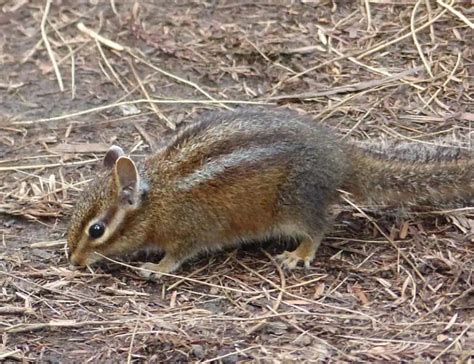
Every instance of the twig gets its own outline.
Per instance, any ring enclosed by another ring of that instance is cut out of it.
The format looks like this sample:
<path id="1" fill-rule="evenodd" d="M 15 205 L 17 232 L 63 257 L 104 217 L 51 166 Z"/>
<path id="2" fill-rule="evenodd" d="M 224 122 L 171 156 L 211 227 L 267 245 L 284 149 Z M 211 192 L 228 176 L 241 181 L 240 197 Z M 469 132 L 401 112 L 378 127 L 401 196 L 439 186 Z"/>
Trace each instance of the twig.
<path id="1" fill-rule="evenodd" d="M 344 134 L 343 139 L 347 138 L 354 130 L 358 128 L 358 127 L 367 116 L 371 114 L 374 108 L 385 101 L 385 99 L 384 98 L 380 98 L 372 105 L 368 109 L 357 121 L 349 130 L 348 132 Z"/>
<path id="2" fill-rule="evenodd" d="M 448 10 L 453 14 L 457 16 L 461 20 L 468 26 L 472 29 L 474 29 L 474 23 L 473 23 L 468 19 L 460 12 L 452 7 L 453 2 L 450 3 L 452 4 L 447 4 L 440 0 L 437 0 L 437 3 L 443 7 Z"/>
<path id="3" fill-rule="evenodd" d="M 296 72 L 290 68 L 281 64 L 277 62 L 274 62 L 266 56 L 264 52 L 260 49 L 251 41 L 247 38 L 245 37 L 244 39 L 263 57 L 267 62 L 279 67 L 291 73 L 292 74 L 296 74 Z"/>
<path id="4" fill-rule="evenodd" d="M 186 280 L 181 279 L 172 284 L 166 288 L 166 291 L 171 291 L 177 287 L 177 286 L 181 284 Z M 208 268 L 207 266 L 204 266 L 200 268 L 195 270 L 192 272 L 187 276 L 188 278 L 192 277 L 196 275 L 202 271 Z"/>
<path id="5" fill-rule="evenodd" d="M 355 84 L 336 87 L 331 89 L 322 91 L 310 92 L 303 93 L 290 95 L 282 95 L 271 97 L 270 96 L 269 100 L 278 100 L 301 99 L 306 99 L 337 94 L 342 93 L 354 92 L 372 88 L 402 79 L 402 78 L 415 73 L 419 71 L 424 67 L 420 67 L 413 68 L 391 76 L 376 80 L 361 82 Z"/>
<path id="6" fill-rule="evenodd" d="M 13 333 L 31 332 L 46 329 L 50 329 L 67 327 L 72 328 L 82 327 L 92 325 L 96 325 L 113 324 L 118 322 L 116 321 L 86 321 L 78 322 L 74 320 L 64 320 L 56 321 L 52 320 L 52 321 L 46 323 L 28 324 L 19 324 L 4 328 L 0 330 L 0 332 Z"/>
<path id="7" fill-rule="evenodd" d="M 457 59 L 455 65 L 440 88 L 438 88 L 435 92 L 430 98 L 424 105 L 424 108 L 428 107 L 431 103 L 437 96 L 446 86 L 449 83 L 456 72 L 460 64 L 462 57 L 462 53 L 459 51 L 457 55 Z"/>
<path id="8" fill-rule="evenodd" d="M 0 360 L 8 358 L 14 359 L 16 361 L 21 361 L 25 359 L 27 358 L 25 358 L 15 354 L 23 353 L 19 350 L 13 350 L 11 351 L 4 351 L 0 352 Z"/>
<path id="9" fill-rule="evenodd" d="M 139 61 L 146 65 L 162 74 L 175 80 L 190 86 L 194 88 L 209 99 L 218 104 L 224 108 L 229 110 L 233 110 L 231 108 L 225 105 L 225 103 L 219 101 L 214 98 L 204 90 L 200 86 L 195 83 L 175 75 L 156 66 L 136 54 L 129 49 L 128 48 L 128 53 Z"/>
<path id="10" fill-rule="evenodd" d="M 361 54 L 357 56 L 358 60 L 364 58 L 389 46 L 399 42 L 405 39 L 410 37 L 414 33 L 416 33 L 430 26 L 443 16 L 448 10 L 443 10 L 436 16 L 427 22 L 412 31 L 409 32 L 388 42 L 384 42 Z"/>
<path id="11" fill-rule="evenodd" d="M 286 317 L 282 317 L 283 322 L 284 321 L 294 328 L 299 331 L 303 334 L 307 334 L 308 335 L 318 342 L 322 344 L 326 347 L 328 347 L 342 355 L 348 358 L 349 359 L 355 359 L 348 354 L 347 354 L 337 347 L 333 345 L 332 345 L 327 341 L 319 337 L 308 331 L 303 329 L 287 318 Z M 275 312 L 271 311 L 274 313 L 277 313 Z"/>
<path id="12" fill-rule="evenodd" d="M 328 65 L 341 60 L 346 59 L 352 56 L 355 56 L 360 53 L 355 52 L 354 54 L 343 55 L 335 58 L 330 59 L 322 63 L 320 63 L 316 65 L 298 73 L 288 78 L 289 79 L 282 80 L 272 87 L 271 91 L 273 95 L 276 91 L 278 89 L 285 83 L 293 81 L 293 80 L 305 75 L 308 73 L 315 71 L 324 67 L 328 66 Z"/>
<path id="13" fill-rule="evenodd" d="M 146 99 L 150 100 L 152 99 L 149 94 L 139 76 L 133 64 L 133 61 L 129 60 L 128 61 L 128 62 L 133 74 L 139 85 L 139 86 L 143 93 Z M 150 102 L 150 105 L 153 111 L 157 116 L 159 119 L 164 120 L 166 125 L 171 129 L 174 130 L 177 126 L 163 114 L 154 103 Z"/>
<path id="14" fill-rule="evenodd" d="M 0 167 L 0 172 L 11 171 L 25 170 L 51 168 L 63 166 L 68 166 L 83 165 L 96 162 L 99 159 L 95 158 L 93 159 L 88 159 L 90 160 L 72 162 L 58 163 L 45 164 L 33 165 L 25 165 L 4 167 Z"/>
<path id="15" fill-rule="evenodd" d="M 212 363 L 212 362 L 216 363 L 217 362 L 222 362 L 221 358 L 222 359 L 238 354 L 241 354 L 247 351 L 249 351 L 260 347 L 260 345 L 255 345 L 243 349 L 237 350 L 233 352 L 228 353 L 215 357 L 206 360 L 202 362 L 203 364 L 208 363 Z"/>
<path id="16" fill-rule="evenodd" d="M 279 294 L 273 306 L 273 309 L 274 313 L 278 313 L 278 309 L 280 306 L 282 299 L 283 295 L 286 291 L 286 282 L 285 275 L 281 266 L 275 259 L 275 258 L 266 251 L 262 249 L 261 251 L 262 251 L 273 264 L 276 268 L 278 272 L 281 284 L 280 283 Z"/>
<path id="17" fill-rule="evenodd" d="M 290 297 L 306 301 L 309 303 L 312 303 L 322 307 L 329 307 L 335 310 L 339 310 L 343 312 L 348 312 L 354 315 L 355 314 L 361 317 L 365 317 L 373 323 L 377 321 L 377 320 L 369 315 L 362 312 L 349 309 L 344 307 L 336 306 L 317 301 L 293 294 L 287 291 L 283 292 Z M 277 290 L 281 290 L 281 287 L 272 281 L 260 274 L 260 273 L 249 267 L 240 261 L 236 260 L 237 263 L 260 278 L 261 279 L 269 284 Z"/>
<path id="18" fill-rule="evenodd" d="M 125 48 L 121 45 L 102 36 L 92 30 L 84 25 L 81 21 L 77 24 L 77 28 L 82 32 L 83 32 L 88 35 L 92 38 L 102 43 L 110 48 L 114 49 L 118 51 L 123 51 Z"/>
<path id="19" fill-rule="evenodd" d="M 279 274 L 281 285 L 278 289 L 279 293 L 277 298 L 274 303 L 272 308 L 274 313 L 278 313 L 278 309 L 282 301 L 283 295 L 286 291 L 286 284 L 285 275 L 282 269 L 280 264 L 278 264 L 274 258 L 266 251 L 262 249 L 261 251 L 269 258 L 276 268 Z M 267 320 L 263 320 L 259 322 L 259 323 L 248 330 L 246 332 L 247 335 L 251 335 L 253 332 L 257 331 L 266 324 Z"/>
<path id="20" fill-rule="evenodd" d="M 29 308 L 24 307 L 8 306 L 3 306 L 5 307 L 0 307 L 0 315 L 18 315 L 27 314 L 31 314 L 34 312 Z"/>
<path id="21" fill-rule="evenodd" d="M 363 63 L 360 59 L 353 57 L 348 57 L 348 60 L 371 71 L 372 72 L 379 74 L 385 75 L 391 77 L 392 75 L 388 72 L 383 69 L 373 67 L 373 66 Z M 424 91 L 424 88 L 412 82 L 407 81 L 402 79 L 402 82 L 406 83 L 415 88 L 419 90 Z M 339 50 L 335 48 L 330 48 L 332 49 L 330 50 L 339 55 L 343 55 L 342 54 Z"/>
<path id="22" fill-rule="evenodd" d="M 71 60 L 71 99 L 75 99 L 75 64 L 74 53 L 75 53 L 72 48 L 67 42 L 65 38 L 63 37 L 59 31 L 52 23 L 48 21 L 48 23 L 57 35 L 66 46 L 68 48 L 69 52 L 68 56 L 70 56 Z M 62 59 L 56 64 L 61 64 L 63 60 Z"/>
<path id="23" fill-rule="evenodd" d="M 245 291 L 233 288 L 215 284 L 209 283 L 195 279 L 170 273 L 166 273 L 160 272 L 161 275 L 169 277 L 177 278 L 182 280 L 191 282 L 207 286 L 226 290 L 236 292 L 243 294 L 252 294 L 255 292 L 249 291 Z M 100 256 L 104 259 L 136 271 L 143 271 L 152 272 L 154 271 L 130 265 L 113 259 L 105 256 L 97 252 L 95 253 Z"/>
<path id="24" fill-rule="evenodd" d="M 45 26 L 50 8 L 52 0 L 47 0 L 41 23 L 41 32 L 44 44 L 45 44 L 48 54 L 53 66 L 60 90 L 63 93 L 64 89 L 63 83 L 60 71 L 55 59 L 51 46 L 47 37 L 47 34 L 45 30 Z"/>
<path id="25" fill-rule="evenodd" d="M 434 363 L 445 353 L 454 345 L 458 342 L 461 338 L 472 326 L 472 324 L 469 324 L 452 342 L 435 357 L 430 363 L 430 364 Z"/>
<path id="26" fill-rule="evenodd" d="M 364 3 L 365 3 L 365 7 L 367 16 L 367 31 L 373 30 L 372 29 L 372 19 L 371 15 L 370 2 L 369 0 L 365 0 Z"/>
<path id="27" fill-rule="evenodd" d="M 432 10 L 430 0 L 425 0 L 425 5 L 428 11 L 428 20 L 431 21 L 432 21 Z M 430 26 L 430 35 L 432 43 L 435 43 L 436 39 L 435 36 L 433 23 Z"/>
<path id="28" fill-rule="evenodd" d="M 417 10 L 422 0 L 418 0 L 415 5 L 411 14 L 410 22 L 410 26 L 413 40 L 418 52 L 421 59 L 427 71 L 431 78 L 433 78 L 433 76 L 430 65 L 426 59 L 417 38 L 415 30 L 415 19 Z"/>
<path id="29" fill-rule="evenodd" d="M 196 104 L 203 105 L 226 104 L 237 104 L 260 105 L 274 105 L 274 103 L 259 101 L 228 100 L 198 100 L 184 99 L 174 100 L 138 99 L 136 100 L 120 102 L 108 105 L 92 108 L 77 112 L 72 113 L 49 118 L 12 122 L 11 125 L 29 125 L 46 122 L 57 121 L 102 111 L 125 105 L 131 105 L 145 103 L 168 104 Z"/>
<path id="30" fill-rule="evenodd" d="M 157 150 L 157 144 L 153 138 L 148 134 L 144 128 L 137 123 L 133 123 L 134 126 L 140 134 L 143 137 L 150 147 L 150 148 L 152 151 L 153 152 Z"/>
<path id="31" fill-rule="evenodd" d="M 120 78 L 108 60 L 101 46 L 101 44 L 96 38 L 96 45 L 102 58 L 104 61 L 107 67 L 114 77 L 119 84 L 126 93 L 130 92 Z"/>
<path id="32" fill-rule="evenodd" d="M 132 358 L 133 346 L 135 338 L 140 320 L 141 316 L 141 307 L 139 307 L 139 310 L 135 325 L 133 330 L 131 339 L 128 353 L 127 358 L 127 364 L 129 364 L 132 362 Z"/>
<path id="33" fill-rule="evenodd" d="M 353 54 L 345 55 L 339 55 L 339 57 L 333 58 L 301 72 L 285 80 L 281 81 L 271 89 L 274 93 L 283 83 L 291 81 L 302 76 L 306 74 L 317 70 L 335 62 L 345 59 L 349 59 L 355 57 L 358 59 L 362 59 L 369 55 L 379 51 L 389 46 L 399 42 L 411 36 L 414 32 L 418 32 L 430 26 L 434 23 L 445 14 L 448 10 L 442 10 L 438 15 L 431 19 L 426 23 L 419 27 L 407 33 L 392 40 L 387 42 L 383 42 L 366 51 L 360 52 L 354 52 Z"/>
<path id="34" fill-rule="evenodd" d="M 30 248 L 35 248 L 39 249 L 46 248 L 61 247 L 65 245 L 66 241 L 64 240 L 57 240 L 53 241 L 48 241 L 38 242 L 30 244 Z"/>
<path id="35" fill-rule="evenodd" d="M 68 292 L 64 292 L 58 289 L 52 288 L 46 285 L 42 285 L 35 282 L 16 275 L 11 273 L 0 270 L 0 275 L 2 275 L 16 279 L 40 289 L 49 291 L 56 294 L 58 296 L 63 296 L 73 298 L 77 300 L 82 300 L 95 302 L 97 304 L 101 306 L 109 307 L 109 308 L 114 306 L 107 304 L 101 300 L 90 297 L 77 294 Z M 24 326 L 22 324 L 15 326 Z"/>
<path id="36" fill-rule="evenodd" d="M 128 47 L 126 47 L 116 42 L 110 40 L 102 36 L 88 28 L 81 22 L 77 24 L 77 28 L 91 37 L 113 49 L 120 51 L 125 51 L 131 55 L 131 56 L 155 70 L 167 76 L 180 82 L 188 85 L 194 88 L 211 100 L 219 104 L 226 109 L 231 110 L 231 108 L 227 106 L 223 103 L 219 102 L 204 90 L 200 86 L 195 83 L 175 75 L 156 66 L 152 64 L 145 59 L 139 56 L 135 53 Z"/>
<path id="37" fill-rule="evenodd" d="M 360 213 L 369 221 L 370 221 L 379 233 L 386 238 L 388 242 L 396 249 L 398 253 L 412 268 L 420 279 L 425 283 L 427 282 L 425 278 L 411 261 L 408 257 L 395 243 L 378 225 L 371 217 L 366 214 L 363 210 L 344 195 L 344 193 L 341 193 L 342 199 L 353 207 Z"/>

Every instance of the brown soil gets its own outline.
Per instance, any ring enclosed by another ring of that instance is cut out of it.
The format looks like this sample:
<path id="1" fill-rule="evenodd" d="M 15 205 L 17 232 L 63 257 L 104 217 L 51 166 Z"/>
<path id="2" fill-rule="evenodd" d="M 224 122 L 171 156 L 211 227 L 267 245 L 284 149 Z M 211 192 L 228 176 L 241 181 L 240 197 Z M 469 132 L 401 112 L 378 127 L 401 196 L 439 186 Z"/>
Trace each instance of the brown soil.
<path id="1" fill-rule="evenodd" d="M 355 209 L 345 207 L 311 267 L 284 273 L 270 256 L 284 248 L 277 243 L 215 254 L 186 264 L 177 274 L 154 284 L 141 279 L 135 270 L 114 263 L 91 270 L 71 270 L 66 258 L 64 240 L 69 215 L 80 190 L 95 173 L 97 161 L 111 143 L 119 144 L 139 158 L 158 146 L 171 133 L 169 125 L 183 125 L 189 117 L 224 105 L 209 100 L 236 101 L 226 105 L 235 107 L 244 102 L 275 103 L 308 112 L 319 122 L 335 127 L 343 135 L 358 139 L 381 138 L 428 142 L 438 138 L 448 138 L 454 144 L 469 147 L 472 136 L 473 109 L 473 8 L 468 1 L 458 1 L 452 8 L 449 1 L 292 1 L 140 1 L 54 1 L 45 16 L 45 1 L 0 0 L 0 333 L 0 360 L 31 362 L 140 362 L 144 361 L 287 362 L 292 360 L 314 362 L 404 361 L 469 362 L 473 346 L 473 238 L 474 214 L 472 209 L 396 214 L 382 210 L 369 210 L 372 221 Z M 79 22 L 126 49 L 115 50 L 77 29 Z M 50 56 L 42 39 L 42 27 L 53 52 Z M 52 59 L 58 64 L 59 74 L 54 71 Z M 58 89 L 60 76 L 65 91 Z M 163 101 L 152 105 L 147 99 Z"/>

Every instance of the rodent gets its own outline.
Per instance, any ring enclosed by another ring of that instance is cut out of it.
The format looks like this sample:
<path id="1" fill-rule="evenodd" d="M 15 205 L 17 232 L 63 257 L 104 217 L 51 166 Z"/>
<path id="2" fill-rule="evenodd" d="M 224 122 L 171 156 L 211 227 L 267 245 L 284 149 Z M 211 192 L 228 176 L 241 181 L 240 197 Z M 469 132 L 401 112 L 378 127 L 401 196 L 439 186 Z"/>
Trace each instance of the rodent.
<path id="1" fill-rule="evenodd" d="M 388 205 L 406 204 L 431 205 L 449 201 L 472 205 L 474 196 L 473 152 L 464 149 L 417 144 L 374 145 L 342 141 L 333 131 L 315 124 L 311 118 L 292 111 L 264 108 L 248 108 L 243 110 L 206 113 L 179 132 L 164 148 L 137 164 L 126 156 L 120 147 L 114 146 L 104 156 L 104 172 L 86 188 L 74 207 L 67 237 L 71 264 L 82 266 L 92 264 L 102 258 L 94 252 L 110 257 L 156 248 L 166 254 L 158 264 L 145 263 L 141 274 L 148 278 L 175 271 L 185 261 L 199 253 L 238 245 L 242 242 L 260 240 L 283 235 L 300 239 L 300 245 L 292 252 L 285 251 L 279 257 L 285 267 L 292 269 L 300 262 L 310 265 L 329 225 L 329 208 L 340 200 L 341 190 L 351 193 L 354 201 L 367 201 Z"/>

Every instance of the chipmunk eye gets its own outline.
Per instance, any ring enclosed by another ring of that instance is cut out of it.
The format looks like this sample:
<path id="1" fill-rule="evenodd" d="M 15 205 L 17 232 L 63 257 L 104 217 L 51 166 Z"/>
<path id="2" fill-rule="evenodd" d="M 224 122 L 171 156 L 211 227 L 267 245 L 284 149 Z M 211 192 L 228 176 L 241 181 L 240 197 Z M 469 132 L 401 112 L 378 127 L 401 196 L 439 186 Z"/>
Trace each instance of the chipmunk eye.
<path id="1" fill-rule="evenodd" d="M 105 225 L 102 223 L 96 223 L 92 225 L 91 225 L 89 229 L 89 236 L 94 239 L 100 238 L 104 233 L 105 231 Z"/>

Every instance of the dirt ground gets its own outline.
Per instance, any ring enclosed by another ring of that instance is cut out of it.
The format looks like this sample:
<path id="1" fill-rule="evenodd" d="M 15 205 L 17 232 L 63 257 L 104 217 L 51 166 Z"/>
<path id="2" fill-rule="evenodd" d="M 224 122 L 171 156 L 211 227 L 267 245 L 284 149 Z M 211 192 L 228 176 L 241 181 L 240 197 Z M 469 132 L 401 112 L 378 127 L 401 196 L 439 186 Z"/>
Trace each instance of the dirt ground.
<path id="1" fill-rule="evenodd" d="M 162 362 L 365 362 L 471 362 L 474 347 L 473 242 L 474 213 L 472 208 L 394 212 L 378 208 L 360 210 L 345 205 L 311 268 L 284 272 L 271 256 L 285 248 L 277 242 L 214 254 L 189 262 L 178 273 L 159 282 L 144 282 L 133 268 L 112 263 L 87 270 L 72 270 L 66 260 L 65 237 L 68 219 L 81 188 L 94 176 L 104 152 L 113 142 L 122 146 L 138 159 L 151 152 L 191 118 L 205 110 L 239 106 L 246 102 L 274 104 L 307 112 L 316 121 L 336 128 L 342 137 L 364 140 L 381 138 L 426 143 L 442 138 L 449 144 L 470 148 L 473 134 L 474 106 L 474 8 L 469 1 L 400 1 L 378 0 L 352 1 L 145 1 L 57 0 L 45 10 L 46 0 L 0 0 L 0 333 L 0 361 L 67 363 Z M 86 29 L 95 31 L 114 44 L 97 38 Z M 137 259 L 126 264 L 138 266 Z"/>

